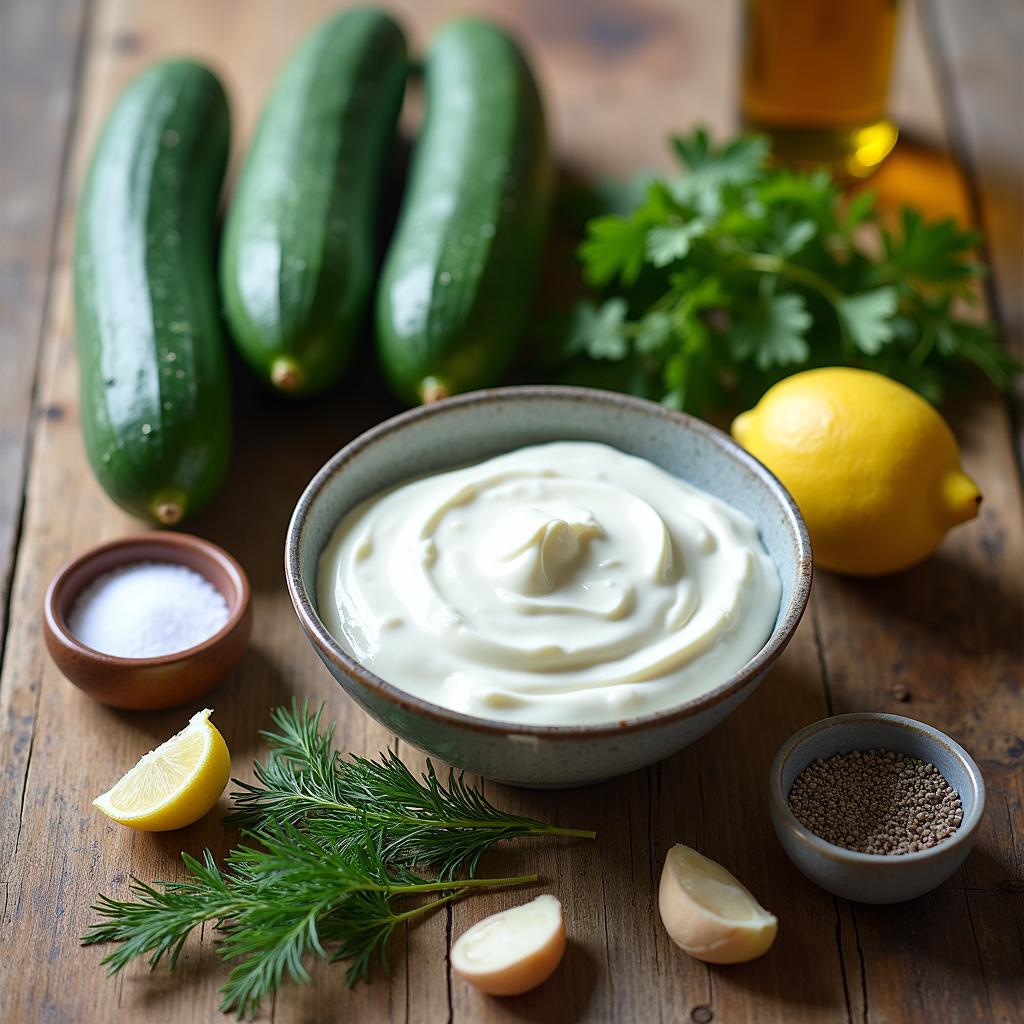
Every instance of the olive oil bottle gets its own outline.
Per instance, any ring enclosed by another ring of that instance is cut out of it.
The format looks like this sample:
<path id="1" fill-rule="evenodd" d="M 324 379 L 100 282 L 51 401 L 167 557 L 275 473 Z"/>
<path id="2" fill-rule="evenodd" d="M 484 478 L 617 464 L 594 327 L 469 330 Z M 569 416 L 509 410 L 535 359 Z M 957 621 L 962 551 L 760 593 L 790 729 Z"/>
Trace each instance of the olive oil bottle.
<path id="1" fill-rule="evenodd" d="M 864 178 L 877 167 L 894 146 L 898 132 L 886 113 L 898 0 L 747 0 L 741 115 L 747 128 L 770 135 L 778 160 L 803 167 L 825 166 L 840 177 Z"/>

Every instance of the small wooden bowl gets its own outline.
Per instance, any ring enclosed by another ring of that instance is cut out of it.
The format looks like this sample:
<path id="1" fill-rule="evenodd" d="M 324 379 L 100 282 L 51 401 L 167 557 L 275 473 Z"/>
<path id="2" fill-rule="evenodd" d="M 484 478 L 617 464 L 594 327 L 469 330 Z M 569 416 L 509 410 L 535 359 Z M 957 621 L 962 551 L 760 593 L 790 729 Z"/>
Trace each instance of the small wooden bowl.
<path id="1" fill-rule="evenodd" d="M 250 584 L 240 564 L 218 545 L 189 534 L 152 532 L 132 535 L 92 548 L 63 566 L 50 581 L 43 603 L 43 629 L 46 645 L 53 660 L 69 680 L 94 699 L 110 706 L 133 710 L 157 710 L 187 704 L 214 687 L 239 663 L 251 635 Z M 82 644 L 70 630 L 67 619 L 78 595 L 96 578 L 115 569 L 140 562 L 159 562 L 183 565 L 204 576 L 225 598 L 230 613 L 227 622 L 218 632 L 201 643 L 186 650 L 152 658 L 122 658 L 98 652 Z"/>

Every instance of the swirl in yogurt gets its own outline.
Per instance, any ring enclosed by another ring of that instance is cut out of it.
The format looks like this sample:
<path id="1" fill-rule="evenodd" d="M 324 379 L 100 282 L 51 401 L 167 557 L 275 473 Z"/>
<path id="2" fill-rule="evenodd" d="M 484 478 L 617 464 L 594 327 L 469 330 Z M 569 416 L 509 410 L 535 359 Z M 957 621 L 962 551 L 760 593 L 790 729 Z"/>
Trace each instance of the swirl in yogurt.
<path id="1" fill-rule="evenodd" d="M 480 717 L 533 724 L 591 724 L 611 722 L 672 707 L 720 686 L 760 650 L 774 627 L 780 600 L 780 578 L 749 517 L 648 462 L 599 443 L 568 441 L 523 448 L 471 466 L 422 477 L 364 501 L 341 520 L 319 560 L 317 585 L 319 612 L 327 628 L 356 660 L 398 688 L 437 704 Z"/>

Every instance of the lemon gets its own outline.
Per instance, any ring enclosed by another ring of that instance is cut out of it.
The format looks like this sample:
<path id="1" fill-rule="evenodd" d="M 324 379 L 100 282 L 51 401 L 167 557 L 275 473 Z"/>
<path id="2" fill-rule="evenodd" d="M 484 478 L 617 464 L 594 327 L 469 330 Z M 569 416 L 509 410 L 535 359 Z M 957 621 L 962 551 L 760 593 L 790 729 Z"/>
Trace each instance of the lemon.
<path id="1" fill-rule="evenodd" d="M 748 961 L 765 953 L 773 944 L 778 928 L 777 918 L 762 907 L 748 890 L 724 867 L 687 846 L 679 844 L 672 847 L 666 856 L 659 888 L 659 908 L 663 923 L 669 935 L 677 945 L 694 958 L 711 963 L 736 963 Z"/>
<path id="2" fill-rule="evenodd" d="M 753 409 L 736 417 L 731 430 L 737 441 L 776 474 L 794 498 L 806 521 L 817 565 L 840 573 L 868 576 L 888 574 L 916 564 L 934 552 L 950 528 L 975 516 L 982 497 L 975 483 L 960 469 L 958 445 L 948 425 L 931 405 L 907 387 L 877 373 L 851 368 L 822 368 L 796 374 L 773 386 Z"/>
<path id="3" fill-rule="evenodd" d="M 186 728 L 147 754 L 108 791 L 94 800 L 92 804 L 113 821 L 141 831 L 166 831 L 184 827 L 198 820 L 214 806 L 226 785 L 230 774 L 230 755 L 222 735 L 209 720 L 212 710 L 205 709 L 192 716 Z"/>

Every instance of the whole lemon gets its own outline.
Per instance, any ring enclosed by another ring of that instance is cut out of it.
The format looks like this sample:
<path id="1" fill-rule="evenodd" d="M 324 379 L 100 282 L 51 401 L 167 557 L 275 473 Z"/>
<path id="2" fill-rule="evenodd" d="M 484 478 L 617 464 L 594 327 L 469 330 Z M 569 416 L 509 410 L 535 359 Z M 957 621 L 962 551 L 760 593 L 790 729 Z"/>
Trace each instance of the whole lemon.
<path id="1" fill-rule="evenodd" d="M 958 445 L 948 425 L 929 403 L 906 387 L 878 373 L 852 368 L 822 368 L 795 374 L 772 387 L 753 409 L 738 416 L 730 428 L 737 441 L 777 475 L 801 509 L 811 538 L 816 565 L 844 574 L 871 576 L 892 573 L 914 565 L 932 553 L 950 528 L 975 516 L 982 497 L 976 485 L 960 468 Z"/>

